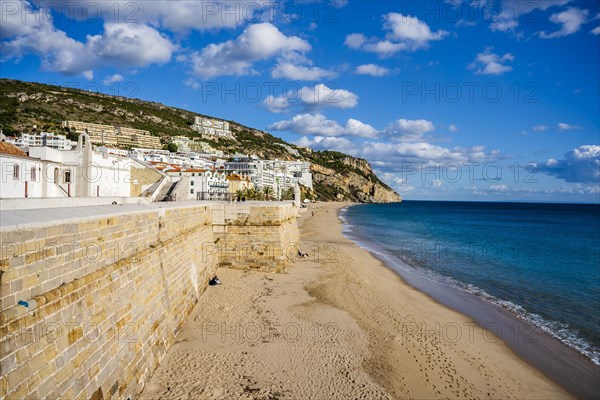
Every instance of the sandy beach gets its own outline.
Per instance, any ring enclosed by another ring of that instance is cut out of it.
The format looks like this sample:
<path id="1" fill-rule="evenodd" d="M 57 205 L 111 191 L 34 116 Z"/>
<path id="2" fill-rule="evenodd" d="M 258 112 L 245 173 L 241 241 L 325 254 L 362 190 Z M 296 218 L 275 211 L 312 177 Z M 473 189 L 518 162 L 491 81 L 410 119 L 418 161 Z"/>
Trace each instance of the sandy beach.
<path id="1" fill-rule="evenodd" d="M 463 315 L 437 303 L 425 294 L 404 283 L 401 278 L 366 251 L 344 237 L 337 212 L 344 204 L 321 203 L 304 210 L 299 220 L 303 249 L 310 257 L 299 258 L 285 275 L 227 269 L 217 271 L 223 285 L 209 287 L 141 395 L 141 399 L 336 399 L 347 398 L 370 399 L 428 399 L 441 398 L 544 399 L 571 398 L 569 394 L 519 358 L 502 342 Z"/>

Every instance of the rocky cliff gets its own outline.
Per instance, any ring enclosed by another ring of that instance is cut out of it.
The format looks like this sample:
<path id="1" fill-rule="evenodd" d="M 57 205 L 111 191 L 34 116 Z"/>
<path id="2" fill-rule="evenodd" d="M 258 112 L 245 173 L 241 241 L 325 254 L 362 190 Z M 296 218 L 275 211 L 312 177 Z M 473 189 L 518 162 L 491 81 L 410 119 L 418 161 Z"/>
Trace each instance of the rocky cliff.
<path id="1" fill-rule="evenodd" d="M 379 180 L 373 172 L 370 165 L 366 160 L 345 156 L 342 160 L 343 164 L 348 166 L 349 168 L 343 170 L 339 168 L 335 169 L 324 166 L 319 164 L 313 163 L 311 169 L 313 173 L 313 182 L 316 190 L 320 191 L 320 197 L 330 201 L 354 201 L 366 203 L 382 203 L 397 202 L 401 201 L 400 196 L 384 183 Z"/>
<path id="2" fill-rule="evenodd" d="M 191 128 L 192 119 L 201 114 L 153 102 L 119 96 L 113 96 L 76 89 L 0 78 L 0 128 L 9 136 L 37 129 L 66 135 L 76 141 L 76 133 L 63 129 L 62 120 L 78 120 L 96 123 L 125 126 L 147 130 L 165 142 L 173 135 L 198 136 Z M 235 139 L 200 138 L 213 147 L 229 153 L 255 154 L 264 159 L 303 160 L 311 162 L 313 166 L 314 191 L 303 190 L 303 195 L 312 199 L 324 201 L 393 202 L 401 201 L 400 196 L 378 178 L 367 161 L 333 151 L 315 151 L 288 143 L 266 132 L 245 126 L 235 121 L 229 121 Z"/>

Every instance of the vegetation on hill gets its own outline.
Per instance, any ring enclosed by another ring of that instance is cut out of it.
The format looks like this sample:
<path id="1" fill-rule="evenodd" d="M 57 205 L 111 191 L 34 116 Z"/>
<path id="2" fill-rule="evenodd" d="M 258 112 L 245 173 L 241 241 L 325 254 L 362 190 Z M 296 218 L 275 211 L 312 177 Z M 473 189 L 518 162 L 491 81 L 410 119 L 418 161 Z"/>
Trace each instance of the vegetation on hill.
<path id="1" fill-rule="evenodd" d="M 0 79 L 0 127 L 8 136 L 34 130 L 62 133 L 74 139 L 76 134 L 62 127 L 62 120 L 73 120 L 130 127 L 146 130 L 162 139 L 165 144 L 170 136 L 200 137 L 191 127 L 194 117 L 204 115 L 154 102 L 117 96 L 113 96 L 76 89 L 15 80 Z M 325 201 L 345 201 L 378 202 L 400 201 L 400 197 L 376 176 L 367 161 L 332 151 L 315 151 L 288 143 L 266 132 L 244 126 L 234 121 L 229 121 L 235 139 L 215 138 L 201 138 L 215 148 L 230 153 L 255 154 L 264 159 L 303 160 L 313 163 L 314 192 L 306 193 L 309 197 Z"/>

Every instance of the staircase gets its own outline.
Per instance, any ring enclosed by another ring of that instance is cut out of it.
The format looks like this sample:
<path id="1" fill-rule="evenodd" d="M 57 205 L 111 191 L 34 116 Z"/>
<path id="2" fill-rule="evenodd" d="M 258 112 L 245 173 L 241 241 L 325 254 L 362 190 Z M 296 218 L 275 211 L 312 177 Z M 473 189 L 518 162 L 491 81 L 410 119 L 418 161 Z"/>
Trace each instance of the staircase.
<path id="1" fill-rule="evenodd" d="M 159 202 L 168 201 L 168 198 L 172 191 L 175 187 L 177 183 L 178 182 L 174 182 L 172 183 L 166 183 L 161 189 L 159 193 L 156 198 L 156 201 Z"/>

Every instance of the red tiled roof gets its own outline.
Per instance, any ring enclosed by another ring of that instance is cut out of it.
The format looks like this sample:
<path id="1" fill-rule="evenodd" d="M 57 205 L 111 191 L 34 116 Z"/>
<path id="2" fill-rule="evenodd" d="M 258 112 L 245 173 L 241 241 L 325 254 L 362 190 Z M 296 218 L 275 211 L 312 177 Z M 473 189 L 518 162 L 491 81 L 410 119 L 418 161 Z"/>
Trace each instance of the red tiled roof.
<path id="1" fill-rule="evenodd" d="M 29 157 L 26 153 L 19 149 L 15 146 L 9 143 L 5 142 L 0 142 L 0 153 L 24 157 Z"/>

